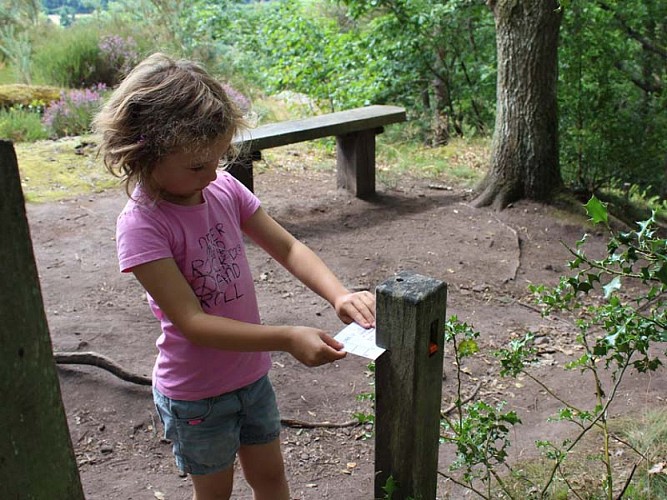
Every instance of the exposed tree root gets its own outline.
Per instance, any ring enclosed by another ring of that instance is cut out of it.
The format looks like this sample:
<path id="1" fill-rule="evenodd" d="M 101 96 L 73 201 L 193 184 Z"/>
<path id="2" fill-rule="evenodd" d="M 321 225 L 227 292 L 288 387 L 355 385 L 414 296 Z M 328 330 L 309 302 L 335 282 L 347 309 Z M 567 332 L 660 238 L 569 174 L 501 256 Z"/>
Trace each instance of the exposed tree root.
<path id="1" fill-rule="evenodd" d="M 474 208 L 480 208 L 489 206 L 497 211 L 501 211 L 511 203 L 522 197 L 520 186 L 516 186 L 510 183 L 499 181 L 494 175 L 487 175 L 479 184 L 477 187 L 478 196 L 470 203 Z"/>
<path id="2" fill-rule="evenodd" d="M 512 275 L 507 281 L 515 281 L 518 271 L 521 265 L 522 252 L 522 248 L 521 239 L 516 230 L 496 217 L 494 217 L 497 222 L 507 228 L 514 236 L 516 243 L 517 253 L 515 261 L 515 264 Z"/>
<path id="3" fill-rule="evenodd" d="M 516 243 L 517 253 L 514 268 L 510 277 L 505 279 L 505 282 L 511 281 L 515 280 L 519 269 L 521 265 L 522 253 L 522 248 L 521 239 L 517 231 L 513 228 L 501 220 L 494 216 L 494 218 L 497 222 L 508 229 L 514 236 Z M 461 204 L 467 207 L 471 207 L 472 206 L 465 203 Z M 476 208 L 473 205 L 472 208 Z"/>

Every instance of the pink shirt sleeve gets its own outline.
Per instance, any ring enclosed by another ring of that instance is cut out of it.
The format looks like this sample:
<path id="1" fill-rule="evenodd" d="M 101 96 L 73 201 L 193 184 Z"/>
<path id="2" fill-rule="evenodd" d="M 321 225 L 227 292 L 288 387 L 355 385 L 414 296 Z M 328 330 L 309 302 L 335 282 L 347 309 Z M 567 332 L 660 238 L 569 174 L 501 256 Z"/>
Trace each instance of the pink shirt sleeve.
<path id="1" fill-rule="evenodd" d="M 169 242 L 168 231 L 153 214 L 151 214 L 148 208 L 144 208 L 132 203 L 133 207 L 125 211 L 118 217 L 116 230 L 117 248 L 120 268 L 121 272 L 129 272 L 135 266 L 160 259 L 173 257 Z"/>

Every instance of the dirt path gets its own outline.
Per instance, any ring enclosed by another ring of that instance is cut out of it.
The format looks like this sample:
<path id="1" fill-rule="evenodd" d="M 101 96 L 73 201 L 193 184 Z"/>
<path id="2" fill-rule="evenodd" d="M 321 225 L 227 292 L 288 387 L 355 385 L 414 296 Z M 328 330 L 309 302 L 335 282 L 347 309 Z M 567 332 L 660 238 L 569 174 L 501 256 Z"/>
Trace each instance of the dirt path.
<path id="1" fill-rule="evenodd" d="M 448 315 L 454 314 L 480 331 L 482 350 L 498 347 L 529 330 L 540 332 L 541 365 L 536 370 L 556 390 L 584 405 L 592 396 L 592 386 L 582 382 L 578 373 L 563 374 L 559 366 L 565 354 L 571 354 L 575 330 L 568 320 L 543 319 L 531 304 L 527 290 L 528 283 L 556 283 L 569 255 L 559 241 L 572 244 L 586 231 L 585 222 L 536 204 L 523 203 L 499 213 L 469 207 L 464 192 L 430 189 L 425 181 L 404 180 L 399 190 L 380 189 L 377 199 L 364 202 L 336 189 L 333 172 L 279 171 L 257 175 L 256 190 L 270 214 L 317 251 L 349 287 L 371 289 L 400 270 L 410 270 L 448 282 Z M 54 203 L 27 207 L 54 349 L 65 351 L 95 351 L 110 357 L 135 373 L 150 374 L 159 327 L 148 311 L 141 288 L 129 277 L 117 272 L 113 224 L 126 198 L 120 191 Z M 94 367 L 70 366 L 59 368 L 63 396 L 87 499 L 190 499 L 189 479 L 177 476 L 168 443 L 162 443 L 149 389 L 124 382 Z M 282 439 L 294 499 L 368 499 L 373 497 L 373 444 L 365 427 L 285 429 Z M 329 366 L 309 370 L 282 353 L 274 355 L 273 379 L 283 417 L 312 421 L 345 422 L 357 412 L 371 412 L 370 404 L 355 397 L 372 389 L 366 361 L 352 356 Z M 533 385 L 497 380 L 496 370 L 488 359 L 467 366 L 466 391 L 479 387 L 478 396 L 491 401 L 506 400 L 521 413 L 524 423 L 513 439 L 512 455 L 516 458 L 531 456 L 534 439 L 564 435 L 564 425 L 544 423 L 557 406 Z M 326 303 L 300 285 L 256 248 L 249 250 L 264 322 L 308 324 L 337 332 L 342 326 Z M 648 380 L 631 379 L 623 389 L 618 410 L 625 412 L 663 403 L 664 374 Z M 457 498 L 460 493 L 442 479 L 438 498 Z M 454 382 L 447 378 L 443 391 L 443 409 L 453 401 Z M 237 480 L 235 498 L 252 498 L 243 480 Z M 450 449 L 441 447 L 440 468 L 445 469 L 453 457 Z M 592 235 L 591 244 L 601 250 L 605 242 L 601 235 Z M 451 355 L 445 359 L 445 373 L 453 373 Z"/>

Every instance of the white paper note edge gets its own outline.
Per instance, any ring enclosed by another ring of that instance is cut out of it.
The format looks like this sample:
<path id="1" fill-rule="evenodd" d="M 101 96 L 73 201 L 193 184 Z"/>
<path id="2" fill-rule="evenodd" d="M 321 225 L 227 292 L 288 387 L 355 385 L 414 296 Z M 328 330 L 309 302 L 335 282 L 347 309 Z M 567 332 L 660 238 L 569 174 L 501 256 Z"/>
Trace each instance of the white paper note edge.
<path id="1" fill-rule="evenodd" d="M 376 346 L 376 332 L 375 328 L 366 329 L 355 323 L 351 323 L 341 330 L 334 338 L 338 341 L 344 344 L 343 350 L 349 353 L 367 358 L 375 361 L 386 349 Z"/>

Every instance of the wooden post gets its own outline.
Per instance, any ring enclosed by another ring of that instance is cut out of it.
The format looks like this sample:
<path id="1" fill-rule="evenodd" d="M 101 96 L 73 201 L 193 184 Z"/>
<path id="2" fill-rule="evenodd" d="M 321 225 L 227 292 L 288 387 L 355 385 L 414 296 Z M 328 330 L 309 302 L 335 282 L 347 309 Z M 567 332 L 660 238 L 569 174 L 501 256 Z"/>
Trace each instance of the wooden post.
<path id="1" fill-rule="evenodd" d="M 61 397 L 60 390 L 26 215 L 16 156 L 11 142 L 0 141 L 0 237 L 0 392 L 3 400 L 0 406 L 0 418 L 2 433 L 0 440 L 0 497 L 9 499 L 58 498 L 76 500 L 84 498 Z"/>
<path id="2" fill-rule="evenodd" d="M 401 272 L 377 287 L 377 344 L 388 350 L 376 360 L 375 474 L 375 498 L 385 498 L 384 488 L 390 476 L 396 486 L 392 500 L 412 498 L 416 500 L 432 500 L 436 498 L 440 418 L 443 369 L 444 327 L 446 312 L 446 283 L 410 272 Z"/>
<path id="3" fill-rule="evenodd" d="M 337 160 L 337 187 L 349 190 L 360 198 L 367 197 L 375 194 L 375 135 L 383 130 L 372 129 L 336 136 L 337 148 L 336 156 Z"/>

